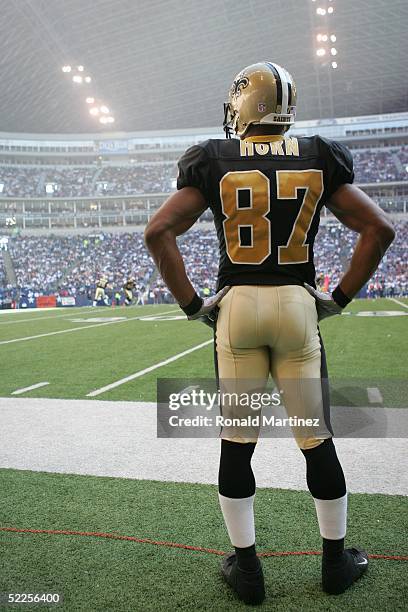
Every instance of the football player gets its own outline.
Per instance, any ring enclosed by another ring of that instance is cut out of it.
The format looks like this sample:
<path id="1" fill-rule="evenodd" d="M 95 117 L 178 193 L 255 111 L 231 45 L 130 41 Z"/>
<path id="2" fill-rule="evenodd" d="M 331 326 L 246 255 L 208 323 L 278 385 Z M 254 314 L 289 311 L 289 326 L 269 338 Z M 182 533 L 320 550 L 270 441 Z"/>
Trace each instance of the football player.
<path id="1" fill-rule="evenodd" d="M 129 277 L 125 283 L 123 287 L 125 296 L 125 302 L 126 306 L 130 306 L 132 304 L 133 300 L 133 292 L 135 288 L 135 280 L 133 277 Z"/>
<path id="2" fill-rule="evenodd" d="M 93 304 L 93 306 L 97 306 L 97 303 L 101 300 L 103 300 L 106 305 L 108 299 L 105 290 L 108 285 L 108 280 L 105 275 L 101 276 L 97 282 Z"/>
<path id="3" fill-rule="evenodd" d="M 289 416 L 319 416 L 319 429 L 294 428 L 294 435 L 306 461 L 306 481 L 314 500 L 320 532 L 323 539 L 322 586 L 327 593 L 342 593 L 367 570 L 367 553 L 356 548 L 345 549 L 347 506 L 346 484 L 333 442 L 329 414 L 325 357 L 317 321 L 340 313 L 373 274 L 394 237 L 394 231 L 385 214 L 366 194 L 352 185 L 354 177 L 352 156 L 344 145 L 318 136 L 297 138 L 285 134 L 295 121 L 296 105 L 296 84 L 287 70 L 271 62 L 261 62 L 244 68 L 234 79 L 225 105 L 224 126 L 227 140 L 212 139 L 190 148 L 179 161 L 178 191 L 169 198 L 149 222 L 145 234 L 147 244 L 167 285 L 189 319 L 204 318 L 215 326 L 216 357 L 220 383 L 225 380 L 241 389 L 255 379 L 264 386 L 270 374 L 283 392 L 285 408 Z M 235 550 L 224 559 L 221 569 L 226 580 L 245 603 L 259 604 L 265 597 L 262 568 L 255 549 L 254 510 L 255 480 L 250 464 L 259 432 L 222 427 L 219 478 L 219 501 L 231 542 Z M 175 237 L 189 229 L 208 206 L 212 209 L 220 246 L 220 258 L 217 295 L 210 299 L 199 298 L 186 273 Z M 322 206 L 327 206 L 342 223 L 359 234 L 349 266 L 332 294 L 316 291 L 313 246 Z M 222 404 L 223 415 L 233 413 Z"/>

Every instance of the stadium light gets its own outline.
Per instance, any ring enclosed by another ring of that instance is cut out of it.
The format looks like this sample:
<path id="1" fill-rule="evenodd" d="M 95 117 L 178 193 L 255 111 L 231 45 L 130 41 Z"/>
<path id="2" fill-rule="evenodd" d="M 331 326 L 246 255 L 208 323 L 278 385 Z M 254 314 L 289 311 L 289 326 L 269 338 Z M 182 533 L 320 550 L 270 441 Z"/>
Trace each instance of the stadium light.
<path id="1" fill-rule="evenodd" d="M 338 65 L 337 62 L 333 61 L 331 64 L 332 68 L 335 69 L 339 66 Z"/>
<path id="2" fill-rule="evenodd" d="M 319 7 L 316 10 L 316 14 L 319 15 L 323 16 L 326 15 L 326 9 Z"/>
<path id="3" fill-rule="evenodd" d="M 337 39 L 335 35 L 333 33 L 330 37 L 331 42 L 336 42 Z"/>
<path id="4" fill-rule="evenodd" d="M 330 6 L 327 10 L 328 14 L 332 14 L 334 11 L 334 7 Z"/>
<path id="5" fill-rule="evenodd" d="M 86 104 L 92 106 L 89 108 L 89 114 L 94 117 L 99 119 L 101 124 L 112 123 L 115 121 L 108 106 L 100 99 L 90 95 L 84 98 Z M 64 73 L 73 73 L 69 76 L 74 84 L 82 84 L 84 83 L 89 84 L 92 82 L 92 78 L 89 74 L 85 74 L 85 68 L 82 64 L 74 66 L 67 65 L 60 67 Z M 101 116 L 105 118 L 102 120 Z"/>
<path id="6" fill-rule="evenodd" d="M 327 42 L 328 41 L 328 37 L 325 33 L 325 35 L 322 35 L 322 40 L 323 42 Z"/>
<path id="7" fill-rule="evenodd" d="M 337 55 L 337 49 L 334 47 L 332 47 L 330 51 L 333 56 Z"/>
<path id="8" fill-rule="evenodd" d="M 316 55 L 320 57 L 324 56 L 326 54 L 326 50 L 324 48 L 320 48 L 316 50 Z"/>

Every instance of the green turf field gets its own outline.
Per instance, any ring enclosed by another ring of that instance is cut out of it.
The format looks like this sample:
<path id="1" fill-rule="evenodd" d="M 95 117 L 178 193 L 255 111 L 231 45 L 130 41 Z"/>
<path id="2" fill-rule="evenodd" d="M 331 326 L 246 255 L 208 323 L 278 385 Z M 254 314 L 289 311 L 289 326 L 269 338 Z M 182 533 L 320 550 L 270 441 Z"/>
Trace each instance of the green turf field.
<path id="1" fill-rule="evenodd" d="M 211 552 L 84 535 L 40 534 L 1 531 L 3 527 L 105 533 L 225 551 L 230 549 L 214 486 L 0 469 L 0 592 L 11 590 L 62 592 L 64 611 L 188 611 L 192 609 L 218 611 L 244 609 L 220 578 L 219 569 L 220 557 Z M 213 376 L 213 350 L 211 330 L 200 323 L 187 321 L 176 305 L 125 308 L 91 308 L 9 313 L 0 314 L 0 397 L 13 397 L 13 392 L 45 381 L 49 385 L 22 393 L 17 397 L 36 398 L 92 399 L 88 394 L 138 372 L 142 375 L 96 396 L 98 400 L 155 401 L 157 378 L 204 378 Z M 407 407 L 407 393 L 399 381 L 406 380 L 407 326 L 408 299 L 368 301 L 356 300 L 346 310 L 346 314 L 322 322 L 321 329 L 328 357 L 329 372 L 334 382 L 334 401 L 345 390 L 335 381 L 351 381 L 348 389 L 358 404 L 367 405 L 367 386 L 379 387 L 386 407 Z M 282 611 L 365 610 L 391 611 L 406 610 L 408 560 L 372 559 L 368 575 L 342 596 L 328 597 L 320 589 L 320 560 L 318 556 L 274 556 L 263 559 L 268 597 L 262 609 Z M 256 504 L 258 552 L 319 551 L 320 543 L 312 500 L 307 492 L 259 488 Z M 406 497 L 393 495 L 353 494 L 350 499 L 348 543 L 365 545 L 371 555 L 408 556 Z M 163 362 L 203 343 L 209 344 L 167 364 Z M 49 447 L 39 447 L 39 453 L 52 453 L 52 439 Z M 360 316 L 366 311 L 380 313 L 374 316 Z M 386 312 L 402 316 L 381 316 Z"/>
<path id="2" fill-rule="evenodd" d="M 17 390 L 42 382 L 49 382 L 47 386 L 24 393 L 23 397 L 84 398 L 91 392 L 156 364 L 211 339 L 211 330 L 199 322 L 188 322 L 176 305 L 146 306 L 147 307 L 82 309 L 10 313 L 0 316 L 0 358 L 2 365 L 2 376 L 0 382 L 0 396 L 8 396 Z M 382 384 L 388 379 L 406 379 L 406 362 L 402 357 L 407 351 L 407 334 L 408 316 L 358 316 L 362 312 L 367 311 L 408 313 L 408 301 L 400 300 L 400 304 L 386 298 L 373 301 L 356 300 L 346 310 L 347 314 L 324 321 L 321 327 L 328 358 L 329 374 L 334 379 L 367 379 L 367 386 Z M 112 400 L 155 401 L 156 378 L 204 378 L 213 376 L 213 345 L 209 344 L 199 350 L 99 395 L 97 399 Z M 385 405 L 396 406 L 404 405 L 404 394 L 398 384 L 382 389 Z M 124 319 L 115 322 L 112 318 Z"/>
<path id="3" fill-rule="evenodd" d="M 210 553 L 139 543 L 73 535 L 27 534 L 0 532 L 2 563 L 0 591 L 26 589 L 63 593 L 65 610 L 227 610 L 244 609 L 220 578 L 219 569 L 220 557 Z M 0 525 L 6 527 L 112 533 L 226 551 L 230 548 L 217 501 L 216 488 L 212 486 L 51 474 L 0 469 L 0 489 L 6 493 L 0 498 Z M 393 611 L 406 609 L 408 561 L 371 559 L 368 575 L 342 596 L 327 596 L 320 590 L 320 558 L 316 556 L 290 557 L 270 557 L 263 560 L 268 596 L 262 609 L 283 611 L 364 610 Z M 312 499 L 307 492 L 260 489 L 257 494 L 256 511 L 259 552 L 318 551 L 320 544 Z M 397 496 L 354 494 L 350 499 L 348 542 L 363 542 L 369 553 L 399 556 L 408 554 L 406 535 L 406 498 Z"/>

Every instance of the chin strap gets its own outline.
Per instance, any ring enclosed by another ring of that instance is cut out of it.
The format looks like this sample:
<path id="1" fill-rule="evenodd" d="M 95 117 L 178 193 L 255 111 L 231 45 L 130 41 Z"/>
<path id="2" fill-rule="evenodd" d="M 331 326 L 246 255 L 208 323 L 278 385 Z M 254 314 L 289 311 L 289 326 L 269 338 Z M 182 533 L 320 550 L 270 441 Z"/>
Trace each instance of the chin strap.
<path id="1" fill-rule="evenodd" d="M 223 129 L 225 133 L 227 139 L 231 139 L 231 138 L 234 133 L 232 126 L 231 128 L 232 115 L 231 117 L 230 104 L 228 103 L 224 103 L 224 112 Z"/>

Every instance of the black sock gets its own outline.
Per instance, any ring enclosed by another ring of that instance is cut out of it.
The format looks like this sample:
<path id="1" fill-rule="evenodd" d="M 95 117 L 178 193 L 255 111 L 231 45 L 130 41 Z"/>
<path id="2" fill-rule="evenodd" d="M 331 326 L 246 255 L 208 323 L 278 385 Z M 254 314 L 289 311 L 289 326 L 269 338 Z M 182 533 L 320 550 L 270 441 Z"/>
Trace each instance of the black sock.
<path id="1" fill-rule="evenodd" d="M 323 537 L 323 558 L 324 562 L 331 564 L 335 564 L 343 560 L 344 546 L 344 538 L 337 540 L 330 540 Z"/>
<path id="2" fill-rule="evenodd" d="M 260 565 L 260 561 L 256 555 L 255 543 L 254 545 L 244 548 L 235 547 L 235 551 L 237 556 L 238 567 L 243 570 L 248 571 L 254 571 L 258 569 Z"/>
<path id="3" fill-rule="evenodd" d="M 254 443 L 238 443 L 225 440 L 221 440 L 221 452 L 218 483 L 219 483 L 219 493 L 226 497 L 237 499 L 249 497 L 255 494 L 255 480 L 251 465 L 251 460 L 256 444 Z"/>

